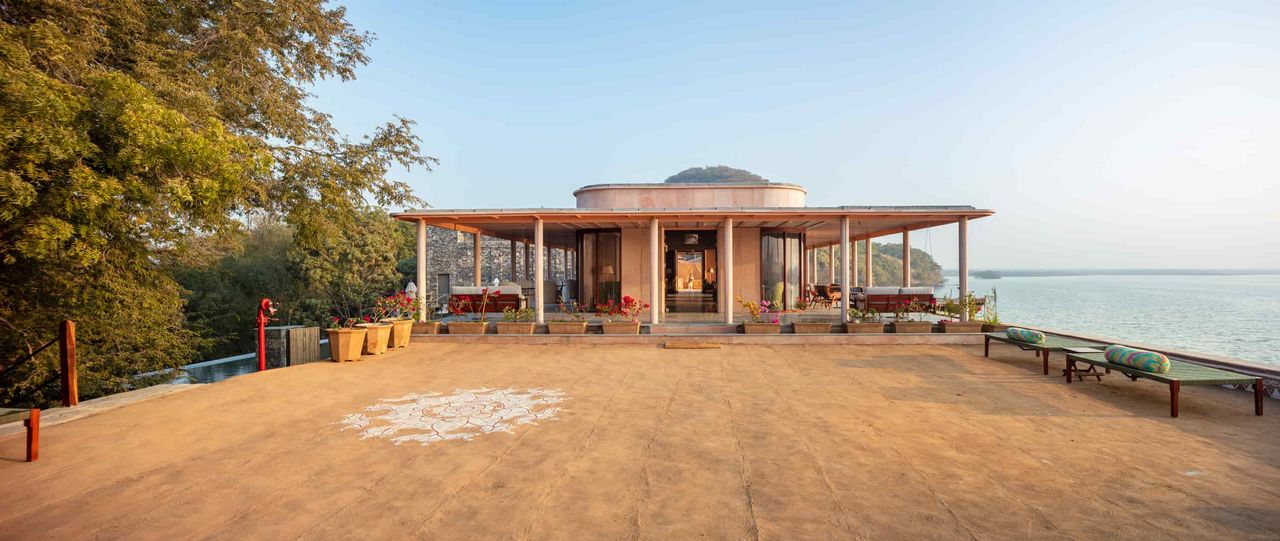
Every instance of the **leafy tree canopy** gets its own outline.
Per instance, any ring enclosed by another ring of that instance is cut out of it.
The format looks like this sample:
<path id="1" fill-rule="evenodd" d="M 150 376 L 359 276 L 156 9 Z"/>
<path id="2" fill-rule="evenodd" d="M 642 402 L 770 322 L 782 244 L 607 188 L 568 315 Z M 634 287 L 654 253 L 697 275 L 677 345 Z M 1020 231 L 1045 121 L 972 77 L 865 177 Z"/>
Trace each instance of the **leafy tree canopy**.
<path id="1" fill-rule="evenodd" d="M 697 167 L 689 168 L 667 178 L 664 182 L 673 184 L 684 183 L 735 183 L 758 182 L 768 182 L 767 180 L 751 172 L 720 165 L 719 166 Z"/>

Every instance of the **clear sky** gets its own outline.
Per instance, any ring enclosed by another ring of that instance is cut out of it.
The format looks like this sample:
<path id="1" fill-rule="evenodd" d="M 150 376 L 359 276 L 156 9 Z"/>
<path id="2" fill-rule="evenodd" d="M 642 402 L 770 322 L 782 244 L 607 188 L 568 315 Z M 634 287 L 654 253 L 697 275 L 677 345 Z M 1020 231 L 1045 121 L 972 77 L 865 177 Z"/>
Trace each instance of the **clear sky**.
<path id="1" fill-rule="evenodd" d="M 971 224 L 971 267 L 1075 267 L 1280 268 L 1280 2 L 1172 2 L 868 3 L 591 3 L 465 2 L 427 6 L 414 2 L 348 2 L 350 21 L 378 36 L 367 52 L 373 58 L 353 82 L 326 82 L 316 87 L 315 105 L 331 113 L 338 128 L 357 137 L 396 114 L 416 120 L 426 152 L 442 161 L 433 172 L 414 170 L 404 177 L 435 207 L 572 207 L 575 187 L 598 182 L 659 181 L 687 167 L 724 164 L 808 187 L 810 204 L 967 204 L 994 209 L 997 215 Z M 955 226 L 914 234 L 913 246 L 929 249 L 944 267 L 955 268 Z"/>

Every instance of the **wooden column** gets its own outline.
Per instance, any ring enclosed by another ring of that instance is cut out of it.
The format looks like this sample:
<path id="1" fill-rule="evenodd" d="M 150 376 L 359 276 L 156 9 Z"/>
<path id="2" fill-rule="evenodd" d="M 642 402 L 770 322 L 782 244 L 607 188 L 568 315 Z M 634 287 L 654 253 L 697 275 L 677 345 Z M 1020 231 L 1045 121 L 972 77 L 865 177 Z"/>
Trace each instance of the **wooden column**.
<path id="1" fill-rule="evenodd" d="M 959 295 L 961 307 L 961 321 L 968 321 L 969 317 L 969 310 L 967 305 L 968 287 L 968 269 L 967 246 L 967 218 L 961 218 L 958 224 L 958 251 Z"/>
<path id="2" fill-rule="evenodd" d="M 725 323 L 731 325 L 734 323 L 734 308 L 736 305 L 733 287 L 733 254 L 734 250 L 733 243 L 733 218 L 725 218 L 723 226 L 724 230 L 723 240 L 724 248 L 724 264 L 725 268 L 722 278 L 722 283 L 725 290 Z"/>
<path id="3" fill-rule="evenodd" d="M 426 302 L 428 287 L 426 283 L 427 277 L 427 228 L 425 221 L 419 220 L 417 223 L 417 245 L 416 262 L 417 296 L 419 300 L 420 309 L 416 319 L 421 322 L 425 322 L 427 318 L 427 309 Z M 439 295 L 447 295 L 449 292 L 438 292 Z"/>
<path id="4" fill-rule="evenodd" d="M 474 286 L 483 286 L 482 275 L 482 235 L 478 232 L 473 234 Z"/>
<path id="5" fill-rule="evenodd" d="M 78 405 L 78 386 L 77 363 L 75 332 L 75 322 L 70 320 L 63 320 L 59 328 L 60 358 L 61 398 L 64 408 Z"/>
<path id="6" fill-rule="evenodd" d="M 866 259 L 864 262 L 864 270 L 866 287 L 873 287 L 874 283 L 873 272 L 873 263 L 874 255 L 872 242 L 869 237 L 865 242 Z"/>
<path id="7" fill-rule="evenodd" d="M 910 238 L 909 231 L 904 230 L 902 234 L 902 287 L 911 287 L 911 282 L 910 265 L 911 261 L 910 244 Z"/>
<path id="8" fill-rule="evenodd" d="M 662 307 L 661 295 L 665 289 L 661 286 L 660 260 L 661 242 L 659 219 L 651 218 L 649 223 L 650 239 L 649 247 L 650 287 L 650 324 L 660 324 L 660 315 Z"/>
<path id="9" fill-rule="evenodd" d="M 534 283 L 535 291 L 534 299 L 536 304 L 535 310 L 536 318 L 536 323 L 540 325 L 545 323 L 544 305 L 545 303 L 544 278 L 543 272 L 544 266 L 544 227 L 542 218 L 536 218 L 534 230 L 535 252 L 536 263 L 534 267 L 535 269 Z"/>
<path id="10" fill-rule="evenodd" d="M 840 242 L 841 256 L 841 282 L 842 286 L 841 295 L 841 321 L 848 324 L 852 297 L 852 286 L 850 280 L 850 261 L 851 247 L 849 227 L 849 218 L 846 216 L 841 218 Z"/>

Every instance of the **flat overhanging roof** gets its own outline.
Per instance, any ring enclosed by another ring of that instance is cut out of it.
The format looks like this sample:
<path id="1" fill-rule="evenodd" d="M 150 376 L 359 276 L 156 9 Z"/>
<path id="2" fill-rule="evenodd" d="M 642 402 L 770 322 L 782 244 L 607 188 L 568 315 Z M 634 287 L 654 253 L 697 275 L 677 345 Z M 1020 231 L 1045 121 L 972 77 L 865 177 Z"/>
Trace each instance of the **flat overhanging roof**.
<path id="1" fill-rule="evenodd" d="M 838 243 L 840 218 L 849 217 L 851 238 L 858 240 L 955 223 L 963 219 L 973 219 L 991 216 L 995 211 L 967 206 L 876 206 L 729 208 L 612 208 L 606 209 L 558 208 L 486 209 L 433 209 L 409 210 L 391 214 L 395 219 L 425 224 L 522 242 L 532 242 L 534 221 L 539 218 L 543 220 L 545 244 L 558 247 L 573 247 L 577 231 L 586 229 L 647 228 L 651 219 L 657 218 L 665 229 L 713 229 L 719 227 L 725 218 L 733 218 L 737 227 L 797 229 L 806 231 L 808 247 L 819 247 Z"/>

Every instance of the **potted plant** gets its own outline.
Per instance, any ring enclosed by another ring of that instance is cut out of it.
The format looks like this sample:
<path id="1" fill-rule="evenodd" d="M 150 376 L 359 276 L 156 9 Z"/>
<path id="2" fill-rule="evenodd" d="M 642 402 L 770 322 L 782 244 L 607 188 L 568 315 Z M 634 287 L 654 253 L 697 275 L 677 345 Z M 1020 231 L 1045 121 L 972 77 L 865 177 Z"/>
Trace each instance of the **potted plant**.
<path id="1" fill-rule="evenodd" d="M 640 325 L 639 321 L 644 309 L 649 308 L 649 304 L 644 304 L 629 296 L 623 296 L 621 303 L 615 303 L 611 300 L 605 304 L 597 305 L 597 316 L 604 318 L 602 329 L 604 334 L 639 334 Z"/>
<path id="2" fill-rule="evenodd" d="M 514 334 L 529 335 L 533 334 L 534 326 L 534 310 L 531 308 L 525 308 L 517 309 L 513 307 L 508 307 L 503 310 L 503 318 L 501 322 L 496 323 L 497 334 Z"/>
<path id="3" fill-rule="evenodd" d="M 357 361 L 361 359 L 361 354 L 366 339 L 367 329 L 355 326 L 363 320 L 355 318 L 344 319 L 335 315 L 331 321 L 327 332 L 329 340 L 331 359 L 336 362 Z"/>
<path id="4" fill-rule="evenodd" d="M 800 315 L 793 324 L 793 332 L 799 334 L 826 334 L 831 332 L 831 324 L 827 322 L 810 320 L 806 316 Z M 803 300 L 798 300 L 795 304 L 795 309 L 802 312 L 807 310 L 811 306 Z"/>
<path id="5" fill-rule="evenodd" d="M 990 295 L 986 296 L 980 319 L 983 323 L 982 328 L 982 332 L 1005 332 L 1010 326 L 1002 323 L 999 316 L 997 301 L 998 299 L 996 290 L 992 288 Z"/>
<path id="6" fill-rule="evenodd" d="M 742 323 L 743 334 L 780 334 L 781 326 L 777 313 L 770 313 L 770 301 L 764 299 L 758 303 L 751 301 L 745 301 L 740 297 L 736 297 L 737 303 L 749 312 L 752 321 Z"/>
<path id="7" fill-rule="evenodd" d="M 944 299 L 942 310 L 945 318 L 939 323 L 944 333 L 976 333 L 981 331 L 983 323 L 976 319 L 976 309 L 978 305 L 970 292 L 962 303 L 949 298 Z M 969 321 L 961 321 L 960 317 L 964 311 L 969 311 Z"/>
<path id="8" fill-rule="evenodd" d="M 554 334 L 585 334 L 587 326 L 587 321 L 581 305 L 577 301 L 572 301 L 567 305 L 562 302 L 558 305 L 560 312 L 568 315 L 569 320 L 553 321 L 547 323 L 549 333 Z"/>
<path id="9" fill-rule="evenodd" d="M 408 345 L 414 326 L 412 315 L 417 313 L 420 305 L 420 300 L 402 291 L 389 296 L 378 299 L 377 308 L 382 316 L 378 321 L 391 324 L 390 345 L 395 348 L 404 348 Z"/>
<path id="10" fill-rule="evenodd" d="M 894 321 L 890 324 L 892 332 L 897 333 L 928 333 L 932 332 L 932 322 L 924 320 L 924 307 L 918 302 L 913 299 L 909 301 L 905 300 L 895 306 Z M 910 319 L 914 316 L 919 319 L 914 320 Z"/>
<path id="11" fill-rule="evenodd" d="M 448 334 L 485 334 L 487 329 L 486 310 L 489 301 L 496 298 L 496 294 L 490 294 L 488 288 L 483 288 L 479 294 L 479 311 L 472 311 L 473 301 L 471 296 L 457 296 L 450 300 L 449 309 L 455 319 L 448 323 Z M 471 318 L 465 321 L 461 318 Z"/>
<path id="12" fill-rule="evenodd" d="M 392 328 L 391 324 L 381 322 L 370 316 L 367 315 L 362 318 L 363 322 L 356 325 L 366 329 L 366 339 L 364 349 L 364 354 L 370 354 L 377 355 L 386 353 L 389 345 L 390 336 Z"/>
<path id="13" fill-rule="evenodd" d="M 876 334 L 885 332 L 885 325 L 880 319 L 880 313 L 873 308 L 868 307 L 865 311 L 852 306 L 849 310 L 849 321 L 846 325 L 846 332 L 863 334 L 866 333 L 874 333 Z"/>
<path id="14" fill-rule="evenodd" d="M 441 322 L 436 319 L 438 315 L 435 310 L 422 308 L 413 311 L 412 314 L 418 314 L 420 310 L 426 321 L 418 321 L 413 323 L 412 334 L 427 334 L 432 335 L 441 334 Z M 427 306 L 439 306 L 433 299 L 427 302 Z"/>

